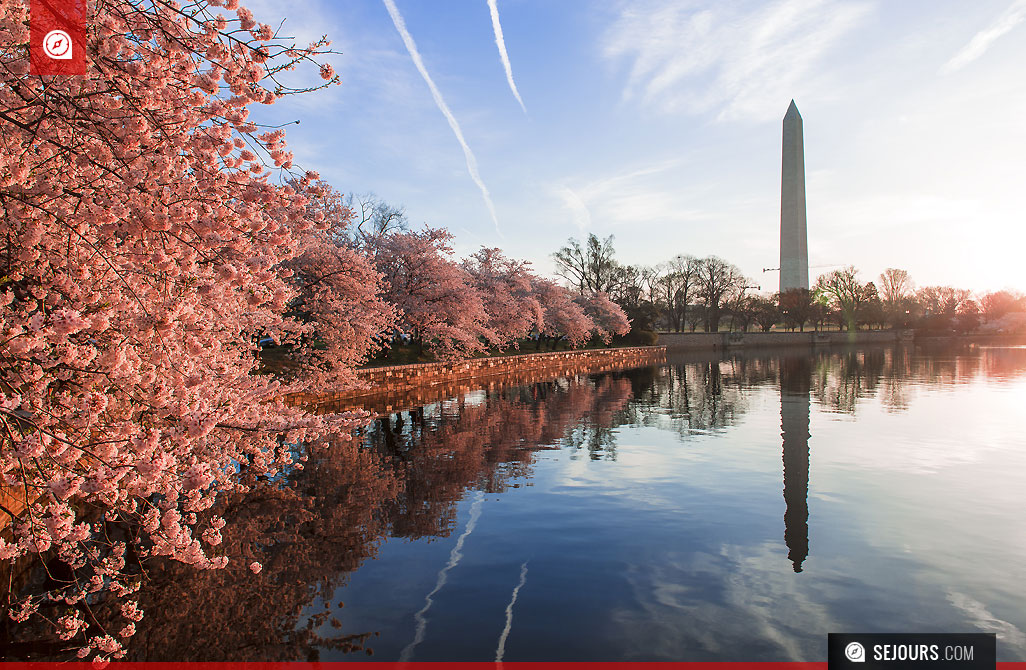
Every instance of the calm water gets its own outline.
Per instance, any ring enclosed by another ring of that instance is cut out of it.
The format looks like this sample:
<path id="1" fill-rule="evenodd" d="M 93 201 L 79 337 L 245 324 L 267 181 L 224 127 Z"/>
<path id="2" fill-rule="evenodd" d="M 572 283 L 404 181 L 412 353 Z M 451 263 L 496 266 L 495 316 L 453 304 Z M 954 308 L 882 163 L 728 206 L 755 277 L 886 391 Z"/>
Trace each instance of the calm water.
<path id="1" fill-rule="evenodd" d="M 913 349 L 794 351 L 672 360 L 667 365 L 479 391 L 380 418 L 361 438 L 363 447 L 314 458 L 287 488 L 260 490 L 229 504 L 236 568 L 199 574 L 172 566 L 156 571 L 141 603 L 149 611 L 131 648 L 138 659 L 363 660 L 370 649 L 375 660 L 825 660 L 827 632 L 997 632 L 999 660 L 1026 660 L 1026 433 L 1021 425 L 1026 389 L 1026 348 L 975 348 L 930 352 Z M 260 576 L 242 569 L 254 557 L 266 565 Z"/>

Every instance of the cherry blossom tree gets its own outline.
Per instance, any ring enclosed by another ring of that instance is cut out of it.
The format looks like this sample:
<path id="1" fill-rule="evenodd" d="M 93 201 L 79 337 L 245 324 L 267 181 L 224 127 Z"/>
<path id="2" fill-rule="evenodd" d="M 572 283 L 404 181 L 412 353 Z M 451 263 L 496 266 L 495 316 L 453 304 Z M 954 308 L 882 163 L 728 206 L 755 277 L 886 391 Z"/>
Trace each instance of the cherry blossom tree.
<path id="1" fill-rule="evenodd" d="M 354 272 L 351 287 L 374 279 L 351 255 L 317 258 L 307 238 L 322 235 L 329 225 L 309 207 L 313 172 L 273 183 L 273 171 L 294 168 L 281 129 L 262 130 L 248 118 L 250 108 L 302 90 L 286 85 L 286 71 L 314 65 L 326 85 L 337 81 L 330 65 L 315 62 L 328 46 L 324 40 L 305 47 L 280 39 L 235 0 L 176 3 L 97 0 L 92 4 L 87 76 L 49 77 L 29 76 L 28 2 L 0 0 L 0 471 L 6 539 L 0 539 L 0 559 L 11 563 L 38 556 L 65 567 L 37 588 L 8 593 L 9 615 L 20 622 L 39 611 L 83 657 L 118 658 L 141 615 L 133 595 L 140 583 L 137 559 L 161 554 L 198 568 L 219 568 L 228 562 L 219 545 L 224 519 L 207 511 L 221 493 L 239 488 L 239 468 L 272 476 L 284 467 L 302 468 L 303 445 L 345 441 L 363 420 L 359 414 L 317 417 L 282 404 L 282 392 L 302 388 L 301 380 L 287 387 L 254 372 L 253 338 L 268 331 L 296 341 L 311 328 L 282 316 L 297 292 L 282 264 L 304 248 L 322 274 Z M 368 309 L 373 300 L 364 286 L 348 298 Z M 103 606 L 122 613 L 105 627 L 95 613 Z M 314 287 L 318 299 L 331 290 L 347 295 L 340 278 L 330 288 Z M 344 348 L 329 335 L 328 347 Z"/>
<path id="2" fill-rule="evenodd" d="M 298 293 L 289 310 L 311 326 L 313 330 L 309 335 L 315 346 L 300 349 L 297 355 L 307 383 L 313 383 L 323 389 L 330 385 L 336 387 L 356 383 L 352 369 L 366 362 L 369 357 L 383 346 L 383 335 L 395 325 L 394 307 L 383 300 L 381 276 L 373 267 L 370 261 L 355 245 L 350 235 L 353 212 L 342 204 L 341 196 L 326 184 L 320 183 L 308 189 L 311 193 L 308 216 L 327 225 L 325 229 L 312 231 L 304 237 L 299 255 L 284 265 L 294 272 L 293 281 Z"/>
<path id="3" fill-rule="evenodd" d="M 498 347 L 517 346 L 517 340 L 527 336 L 535 325 L 543 320 L 542 308 L 538 300 L 531 292 L 531 285 L 534 278 L 527 262 L 510 259 L 503 255 L 499 248 L 483 248 L 464 261 L 463 266 L 471 278 L 475 288 L 481 296 L 487 317 L 487 326 L 494 335 L 491 344 Z"/>
<path id="4" fill-rule="evenodd" d="M 454 359 L 485 351 L 485 341 L 494 341 L 498 338 L 488 326 L 488 318 L 481 295 L 475 288 L 471 277 L 465 269 L 451 259 L 451 234 L 442 229 L 425 228 L 421 231 L 403 232 L 369 238 L 364 246 L 384 280 L 384 298 L 397 308 L 399 327 L 408 330 L 415 341 L 442 359 Z"/>
<path id="5" fill-rule="evenodd" d="M 589 295 L 577 296 L 573 299 L 583 310 L 585 314 L 592 323 L 592 333 L 608 345 L 614 335 L 624 335 L 630 331 L 630 323 L 622 308 L 614 302 L 604 293 L 598 292 Z"/>
<path id="6" fill-rule="evenodd" d="M 574 294 L 567 289 L 546 278 L 535 278 L 532 284 L 532 292 L 542 309 L 542 317 L 536 326 L 539 338 L 539 349 L 545 336 L 556 340 L 561 337 L 566 337 L 570 344 L 575 347 L 585 343 L 590 337 L 595 325 L 579 304 L 574 301 Z"/>

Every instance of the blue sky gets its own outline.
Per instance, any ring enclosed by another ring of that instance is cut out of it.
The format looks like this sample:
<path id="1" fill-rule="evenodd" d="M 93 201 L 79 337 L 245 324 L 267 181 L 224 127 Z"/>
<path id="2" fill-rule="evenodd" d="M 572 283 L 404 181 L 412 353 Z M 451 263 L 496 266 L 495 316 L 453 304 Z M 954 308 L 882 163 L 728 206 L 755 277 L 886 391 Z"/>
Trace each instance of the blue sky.
<path id="1" fill-rule="evenodd" d="M 406 206 L 411 223 L 446 227 L 455 234 L 457 252 L 467 254 L 481 245 L 499 246 L 550 274 L 550 254 L 572 236 L 613 234 L 621 262 L 654 265 L 680 253 L 720 256 L 738 265 L 765 290 L 775 290 L 778 252 L 781 119 L 793 97 L 804 118 L 811 276 L 853 263 L 869 281 L 887 267 L 907 268 L 918 285 L 950 284 L 978 290 L 1026 287 L 1026 0 L 961 1 L 781 0 L 774 2 L 633 2 L 496 0 L 512 76 L 524 106 L 513 95 L 496 42 L 488 0 L 393 1 L 396 10 L 476 163 L 480 185 L 472 177 L 466 154 L 408 50 L 384 0 L 244 1 L 260 21 L 276 25 L 286 7 L 284 32 L 306 41 L 326 33 L 340 54 L 330 57 L 343 85 L 257 110 L 257 121 L 302 120 L 287 132 L 298 165 L 317 170 L 343 193 L 372 191 L 389 202 Z M 481 186 L 494 204 L 494 220 Z"/>

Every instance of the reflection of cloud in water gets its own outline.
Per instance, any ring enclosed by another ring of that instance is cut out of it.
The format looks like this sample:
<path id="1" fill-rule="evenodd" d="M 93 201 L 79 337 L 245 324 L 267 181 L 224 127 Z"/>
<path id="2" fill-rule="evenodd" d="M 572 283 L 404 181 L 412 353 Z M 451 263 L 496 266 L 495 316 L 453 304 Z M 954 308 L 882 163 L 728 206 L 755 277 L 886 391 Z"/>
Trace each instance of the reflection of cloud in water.
<path id="1" fill-rule="evenodd" d="M 413 641 L 402 650 L 400 657 L 401 662 L 409 661 L 413 654 L 414 649 L 423 641 L 426 631 L 427 619 L 426 614 L 433 603 L 433 598 L 441 589 L 447 581 L 448 572 L 457 565 L 463 556 L 462 549 L 465 540 L 472 533 L 481 514 L 481 505 L 484 499 L 483 491 L 476 491 L 470 513 L 470 517 L 464 531 L 458 539 L 450 554 L 449 560 L 445 567 L 439 572 L 435 587 L 425 598 L 425 606 L 414 615 L 417 623 L 415 637 Z"/>
<path id="2" fill-rule="evenodd" d="M 888 474 L 933 475 L 947 471 L 960 472 L 966 467 L 993 462 L 995 453 L 1006 453 L 1010 436 L 1017 435 L 1020 399 L 1014 395 L 997 392 L 991 384 L 982 381 L 970 383 L 961 395 L 931 388 L 920 390 L 920 403 L 914 403 L 902 414 L 870 409 L 861 413 L 857 422 L 841 426 L 833 421 L 819 421 L 817 437 L 825 437 L 821 445 L 841 445 L 842 436 L 862 436 L 858 449 L 818 448 L 816 458 L 821 467 L 838 467 L 854 470 L 871 470 Z M 929 440 L 923 439 L 923 426 L 942 425 L 947 427 L 945 431 L 931 434 Z M 971 419 L 979 416 L 994 417 L 986 423 Z"/>
<path id="3" fill-rule="evenodd" d="M 998 618 L 989 611 L 984 604 L 967 595 L 953 591 L 949 591 L 947 596 L 949 601 L 957 608 L 966 614 L 972 624 L 982 631 L 988 633 L 995 633 L 1002 646 L 1013 647 L 1020 655 L 1026 653 L 1026 634 L 1010 622 Z"/>
<path id="4" fill-rule="evenodd" d="M 799 586 L 802 580 L 792 572 L 780 570 L 779 544 L 768 542 L 750 547 L 727 545 L 721 548 L 720 554 L 704 553 L 672 557 L 662 562 L 633 566 L 625 576 L 633 590 L 635 608 L 611 611 L 611 616 L 625 641 L 624 658 L 631 659 L 718 660 L 727 657 L 736 660 L 810 661 L 822 657 L 823 638 L 817 631 L 837 628 L 825 605 L 814 602 Z M 711 590 L 717 593 L 715 598 L 708 597 Z"/>
<path id="5" fill-rule="evenodd" d="M 526 581 L 527 571 L 527 561 L 521 565 L 520 579 L 519 583 L 513 590 L 510 601 L 506 608 L 506 619 L 505 626 L 500 636 L 496 654 L 496 662 L 501 662 L 505 652 L 505 645 L 509 635 L 512 625 L 513 609 L 517 599 L 520 590 L 524 585 Z"/>

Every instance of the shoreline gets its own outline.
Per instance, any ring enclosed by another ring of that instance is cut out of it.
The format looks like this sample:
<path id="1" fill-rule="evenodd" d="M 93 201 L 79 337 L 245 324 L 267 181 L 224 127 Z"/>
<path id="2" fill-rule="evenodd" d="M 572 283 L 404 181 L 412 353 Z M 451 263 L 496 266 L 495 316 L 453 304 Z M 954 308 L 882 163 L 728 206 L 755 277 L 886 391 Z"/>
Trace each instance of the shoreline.
<path id="1" fill-rule="evenodd" d="M 285 398 L 291 405 L 304 405 L 319 411 L 338 411 L 370 407 L 378 411 L 389 411 L 398 406 L 420 405 L 437 400 L 440 395 L 453 395 L 479 388 L 520 384 L 567 375 L 599 372 L 664 362 L 668 354 L 686 352 L 736 352 L 785 348 L 814 350 L 822 347 L 910 345 L 932 346 L 954 344 L 1026 343 L 1026 337 L 1000 334 L 939 335 L 918 334 L 912 330 L 882 330 L 878 331 L 777 332 L 660 333 L 657 345 L 526 353 L 442 362 L 404 364 L 356 369 L 359 387 L 321 394 L 291 394 Z"/>
<path id="2" fill-rule="evenodd" d="M 666 361 L 667 347 L 660 345 L 649 346 L 528 353 L 505 356 L 468 359 L 459 361 L 423 363 L 357 369 L 356 374 L 362 386 L 325 394 L 293 394 L 286 397 L 289 404 L 317 406 L 353 402 L 357 406 L 365 404 L 368 399 L 393 395 L 417 395 L 417 391 L 489 378 L 508 381 L 523 379 L 522 384 L 531 381 L 531 377 L 556 377 L 564 375 L 606 371 L 613 369 Z"/>

